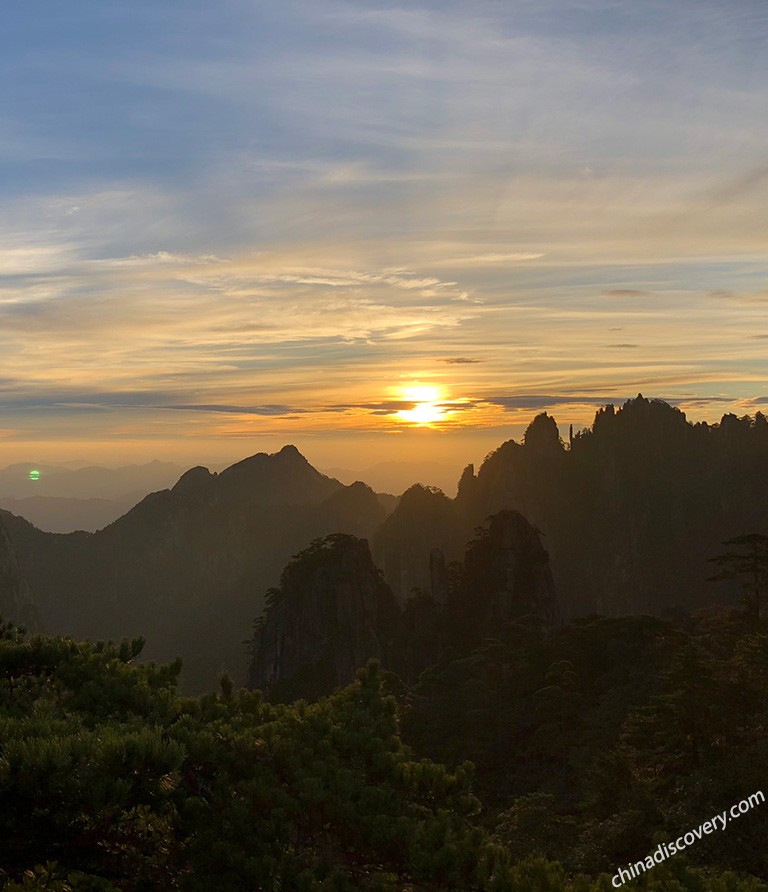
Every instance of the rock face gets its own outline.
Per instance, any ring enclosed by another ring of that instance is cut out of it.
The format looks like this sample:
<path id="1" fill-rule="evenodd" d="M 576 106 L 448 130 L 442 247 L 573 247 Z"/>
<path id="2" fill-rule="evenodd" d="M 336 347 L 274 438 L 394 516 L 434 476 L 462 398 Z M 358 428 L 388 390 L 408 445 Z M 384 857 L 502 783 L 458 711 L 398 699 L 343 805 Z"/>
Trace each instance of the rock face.
<path id="1" fill-rule="evenodd" d="M 693 610 L 739 597 L 738 587 L 706 582 L 712 571 L 707 560 L 721 551 L 724 540 L 752 532 L 768 533 L 768 419 L 758 411 L 753 418 L 725 415 L 718 425 L 691 424 L 680 410 L 660 401 L 639 396 L 620 407 L 609 405 L 597 412 L 592 428 L 574 433 L 568 445 L 560 441 L 553 419 L 543 413 L 533 420 L 521 444 L 509 440 L 488 456 L 474 476 L 471 468 L 464 472 L 455 504 L 456 513 L 471 528 L 502 509 L 516 509 L 543 531 L 563 612 L 568 618 L 596 613 L 605 615 L 658 614 L 674 608 Z"/>
<path id="2" fill-rule="evenodd" d="M 397 602 L 373 563 L 367 541 L 350 535 L 336 534 L 315 542 L 291 561 L 283 572 L 279 589 L 272 590 L 270 607 L 255 633 L 250 678 L 251 686 L 268 690 L 272 698 L 289 700 L 296 696 L 314 697 L 353 680 L 357 669 L 373 656 L 390 664 L 400 624 Z"/>
<path id="3" fill-rule="evenodd" d="M 29 587 L 23 578 L 9 534 L 4 525 L 0 521 L 0 617 L 6 621 L 11 621 L 18 625 L 22 625 L 34 630 L 39 624 L 37 612 L 33 604 Z"/>
<path id="4" fill-rule="evenodd" d="M 460 564 L 452 565 L 459 573 L 449 574 L 442 553 L 436 549 L 426 557 L 426 569 L 433 577 L 432 594 L 422 591 L 401 606 L 373 563 L 366 540 L 339 534 L 318 540 L 291 560 L 282 575 L 280 587 L 271 591 L 266 615 L 258 621 L 252 645 L 251 686 L 264 689 L 272 700 L 318 697 L 354 679 L 355 670 L 373 656 L 408 680 L 414 680 L 425 669 L 439 660 L 449 647 L 464 654 L 487 638 L 502 636 L 504 624 L 524 619 L 545 630 L 560 620 L 547 554 L 535 529 L 516 511 L 504 511 L 493 517 L 468 548 L 463 573 Z"/>
<path id="5" fill-rule="evenodd" d="M 449 562 L 460 557 L 467 537 L 456 514 L 454 503 L 439 490 L 415 484 L 403 494 L 397 507 L 379 528 L 373 541 L 374 558 L 401 605 L 418 592 L 430 592 L 435 578 L 430 568 L 432 552 L 439 548 L 445 561 Z"/>
<path id="6" fill-rule="evenodd" d="M 478 536 L 467 548 L 462 586 L 451 609 L 455 617 L 454 624 L 463 641 L 478 644 L 484 637 L 500 637 L 504 624 L 530 617 L 545 627 L 557 625 L 561 620 L 548 555 L 543 546 L 538 532 L 518 511 L 504 510 L 489 518 L 488 525 L 478 531 Z"/>
<path id="7" fill-rule="evenodd" d="M 435 548 L 430 551 L 429 558 L 430 584 L 430 593 L 433 600 L 438 604 L 446 604 L 449 598 L 449 578 L 444 555 L 441 549 Z"/>

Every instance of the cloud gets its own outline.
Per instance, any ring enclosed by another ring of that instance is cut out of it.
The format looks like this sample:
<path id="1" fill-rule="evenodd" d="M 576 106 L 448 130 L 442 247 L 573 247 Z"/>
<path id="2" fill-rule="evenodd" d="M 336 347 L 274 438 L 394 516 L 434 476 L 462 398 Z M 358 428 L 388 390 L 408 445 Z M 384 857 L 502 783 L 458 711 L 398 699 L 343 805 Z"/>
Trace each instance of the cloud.
<path id="1" fill-rule="evenodd" d="M 544 405 L 592 406 L 608 393 L 635 393 L 640 385 L 677 397 L 721 389 L 735 400 L 762 388 L 766 371 L 757 333 L 764 330 L 766 249 L 765 72 L 754 65 L 754 48 L 767 33 L 760 4 L 674 6 L 665 11 L 620 0 L 607 17 L 597 0 L 503 4 L 378 4 L 331 0 L 290 0 L 283 5 L 232 3 L 225 17 L 198 0 L 185 5 L 184 15 L 138 0 L 128 21 L 115 4 L 98 17 L 53 10 L 46 43 L 11 42 L 0 64 L 8 86 L 0 149 L 8 186 L 0 207 L 0 350 L 15 379 L 3 392 L 42 412 L 72 412 L 92 412 L 95 435 L 144 423 L 169 436 L 267 429 L 287 412 L 308 429 L 385 423 L 398 409 L 386 398 L 401 381 L 418 378 L 439 383 L 462 422 L 505 425 L 505 410 L 532 411 Z M 624 331 L 626 343 L 607 345 L 633 355 L 606 352 L 605 330 Z M 45 433 L 36 409 L 22 424 Z M 477 394 L 501 393 L 497 404 Z"/>
<path id="2" fill-rule="evenodd" d="M 432 264 L 443 266 L 455 265 L 458 266 L 470 266 L 490 264 L 511 263 L 516 263 L 539 259 L 547 255 L 540 252 L 514 252 L 512 253 L 491 253 L 479 254 L 471 256 L 452 258 L 442 258 Z"/>
<path id="3" fill-rule="evenodd" d="M 709 293 L 711 298 L 735 303 L 748 304 L 761 304 L 768 301 L 768 290 L 752 291 L 735 291 L 731 290 L 717 289 Z"/>
<path id="4" fill-rule="evenodd" d="M 33 246 L 5 247 L 0 249 L 0 277 L 14 277 L 28 275 L 39 276 L 60 269 L 68 264 L 72 258 L 72 251 L 68 246 L 44 245 Z"/>
<path id="5" fill-rule="evenodd" d="M 180 404 L 178 405 L 158 405 L 157 409 L 189 411 L 208 413 L 219 413 L 241 415 L 279 416 L 302 414 L 310 410 L 293 406 L 275 404 L 258 406 L 241 406 L 194 404 Z"/>
<path id="6" fill-rule="evenodd" d="M 768 164 L 763 163 L 728 179 L 723 183 L 706 191 L 702 198 L 702 202 L 715 206 L 730 203 L 746 195 L 750 196 L 755 192 L 768 185 Z"/>
<path id="7" fill-rule="evenodd" d="M 615 404 L 623 402 L 630 397 L 602 396 L 576 393 L 572 394 L 546 395 L 517 395 L 485 397 L 483 402 L 498 406 L 508 411 L 521 410 L 542 410 L 559 406 L 570 405 L 578 405 L 601 406 L 611 403 Z"/>
<path id="8" fill-rule="evenodd" d="M 602 292 L 607 296 L 626 298 L 624 297 L 644 297 L 649 296 L 649 292 L 641 290 L 635 289 L 617 288 L 619 289 L 612 289 Z"/>

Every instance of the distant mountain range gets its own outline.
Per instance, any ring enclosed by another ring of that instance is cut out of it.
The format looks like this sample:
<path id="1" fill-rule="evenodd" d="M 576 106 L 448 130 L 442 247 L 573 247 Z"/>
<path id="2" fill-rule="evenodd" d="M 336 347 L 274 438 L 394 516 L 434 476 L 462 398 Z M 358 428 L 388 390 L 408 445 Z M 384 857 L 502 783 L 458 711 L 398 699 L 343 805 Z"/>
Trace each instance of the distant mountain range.
<path id="1" fill-rule="evenodd" d="M 112 468 L 88 465 L 52 465 L 27 462 L 14 464 L 0 470 L 0 508 L 25 518 L 42 530 L 53 532 L 94 531 L 102 528 L 120 517 L 149 493 L 173 485 L 186 468 L 169 462 L 153 461 L 149 463 Z"/>
<path id="2" fill-rule="evenodd" d="M 136 494 L 140 498 L 147 493 L 173 484 L 186 468 L 176 464 L 156 460 L 148 463 L 128 465 L 115 468 L 88 465 L 74 468 L 62 465 L 36 464 L 32 462 L 17 463 L 0 469 L 0 498 L 20 499 L 39 496 L 78 499 L 114 499 L 123 500 Z"/>
<path id="3" fill-rule="evenodd" d="M 441 488 L 449 497 L 455 495 L 460 468 L 432 461 L 413 462 L 395 461 L 385 461 L 357 471 L 341 468 L 330 468 L 322 469 L 322 473 L 337 479 L 344 483 L 351 483 L 358 480 L 363 481 L 378 492 L 399 495 L 415 483 Z"/>
<path id="4" fill-rule="evenodd" d="M 92 532 L 103 528 L 117 519 L 133 507 L 147 493 L 138 493 L 123 499 L 100 499 L 96 498 L 80 499 L 57 497 L 35 496 L 19 499 L 0 496 L 0 508 L 22 517 L 42 530 L 57 533 L 67 533 L 80 530 Z"/>

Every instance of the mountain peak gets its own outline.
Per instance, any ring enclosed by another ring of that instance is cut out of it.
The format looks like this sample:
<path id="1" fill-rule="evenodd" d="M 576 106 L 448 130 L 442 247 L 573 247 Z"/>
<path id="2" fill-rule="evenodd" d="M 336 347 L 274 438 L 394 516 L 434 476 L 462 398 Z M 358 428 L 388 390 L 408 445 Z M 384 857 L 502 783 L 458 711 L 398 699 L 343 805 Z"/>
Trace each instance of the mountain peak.
<path id="1" fill-rule="evenodd" d="M 294 444 L 286 444 L 276 455 L 289 460 L 299 460 L 304 463 L 309 464 L 307 460 Z"/>
<path id="2" fill-rule="evenodd" d="M 185 472 L 179 479 L 173 488 L 173 492 L 186 492 L 196 489 L 212 480 L 214 475 L 210 472 L 208 468 L 201 466 L 197 466 Z"/>

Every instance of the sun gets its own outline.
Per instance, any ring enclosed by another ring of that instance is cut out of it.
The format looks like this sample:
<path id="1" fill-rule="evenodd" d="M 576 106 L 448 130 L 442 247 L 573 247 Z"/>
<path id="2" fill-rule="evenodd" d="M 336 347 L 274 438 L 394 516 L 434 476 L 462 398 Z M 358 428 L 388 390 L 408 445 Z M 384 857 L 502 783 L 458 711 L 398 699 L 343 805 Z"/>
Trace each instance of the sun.
<path id="1" fill-rule="evenodd" d="M 431 385 L 414 384 L 401 388 L 399 392 L 401 399 L 415 403 L 414 407 L 407 409 L 403 409 L 397 412 L 397 417 L 401 420 L 420 426 L 429 426 L 445 419 L 449 416 L 450 412 L 441 402 L 445 397 L 441 388 Z"/>

